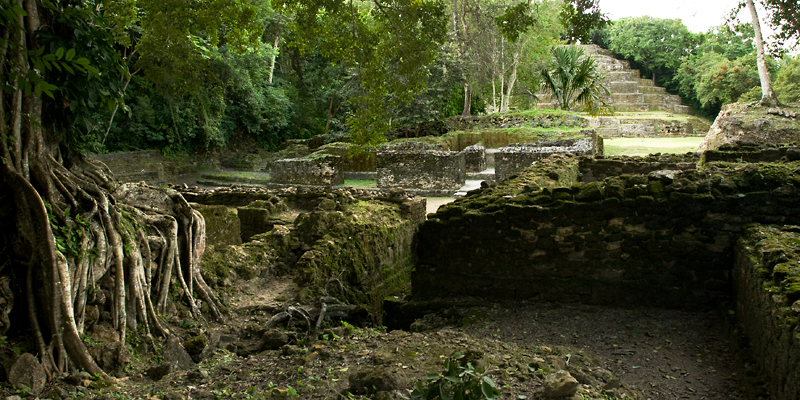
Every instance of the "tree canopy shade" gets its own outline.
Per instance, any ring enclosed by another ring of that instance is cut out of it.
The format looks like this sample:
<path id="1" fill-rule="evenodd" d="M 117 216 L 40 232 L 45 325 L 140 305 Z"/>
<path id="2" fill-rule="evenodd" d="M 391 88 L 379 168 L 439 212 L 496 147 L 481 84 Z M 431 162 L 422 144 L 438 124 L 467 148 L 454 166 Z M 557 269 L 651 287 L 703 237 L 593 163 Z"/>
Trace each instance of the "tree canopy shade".
<path id="1" fill-rule="evenodd" d="M 196 264 L 204 249 L 204 220 L 177 192 L 140 185 L 117 185 L 106 166 L 83 157 L 79 149 L 97 142 L 100 132 L 87 115 L 100 107 L 113 108 L 121 103 L 123 84 L 129 74 L 126 63 L 115 46 L 130 44 L 151 60 L 144 69 L 158 72 L 166 81 L 191 84 L 189 67 L 175 72 L 164 66 L 184 62 L 144 45 L 159 32 L 170 31 L 161 43 L 192 60 L 202 60 L 206 46 L 215 46 L 222 38 L 244 47 L 253 37 L 246 28 L 254 19 L 248 5 L 225 1 L 147 1 L 136 3 L 138 7 L 157 7 L 143 13 L 132 11 L 133 3 L 66 0 L 0 1 L 0 86 L 0 191 L 4 209 L 15 209 L 9 220 L 0 221 L 11 234 L 0 237 L 0 279 L 18 290 L 3 294 L 6 308 L 15 303 L 9 296 L 22 296 L 17 303 L 27 307 L 27 324 L 16 329 L 28 329 L 48 376 L 78 367 L 100 376 L 107 376 L 87 351 L 80 335 L 94 323 L 110 324 L 122 340 L 139 327 L 144 336 L 171 334 L 156 314 L 164 312 L 170 297 L 184 303 L 191 314 L 201 318 L 197 298 L 203 299 L 212 318 L 221 319 L 218 302 L 200 274 Z M 202 33 L 163 15 L 194 17 Z M 0 333 L 13 328 L 12 321 L 1 317 Z M 178 281 L 179 293 L 170 295 L 172 279 Z M 215 19 L 213 12 L 225 15 Z M 138 23 L 131 17 L 142 16 Z"/>
<path id="2" fill-rule="evenodd" d="M 438 53 L 445 38 L 446 26 L 443 3 L 435 0 L 412 0 L 332 1 L 324 0 L 298 1 L 286 1 L 282 6 L 295 15 L 289 26 L 295 36 L 291 45 L 306 50 L 306 44 L 321 40 L 320 53 L 335 63 L 343 63 L 352 68 L 358 79 L 358 94 L 349 100 L 355 107 L 355 113 L 350 116 L 348 123 L 353 141 L 363 145 L 373 145 L 381 142 L 390 120 L 389 109 L 413 101 L 414 95 L 425 91 L 429 69 L 437 60 Z"/>

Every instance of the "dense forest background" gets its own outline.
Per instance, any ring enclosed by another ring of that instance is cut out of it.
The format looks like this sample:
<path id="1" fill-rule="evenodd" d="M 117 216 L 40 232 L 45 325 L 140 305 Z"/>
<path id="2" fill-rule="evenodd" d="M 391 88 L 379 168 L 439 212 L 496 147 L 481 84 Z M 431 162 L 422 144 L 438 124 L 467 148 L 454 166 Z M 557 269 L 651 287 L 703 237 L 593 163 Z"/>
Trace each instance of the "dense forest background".
<path id="1" fill-rule="evenodd" d="M 495 0 L 410 1 L 290 2 L 256 0 L 246 3 L 246 18 L 255 41 L 239 43 L 228 41 L 235 19 L 210 31 L 197 22 L 163 28 L 144 25 L 135 13 L 151 12 L 179 15 L 182 2 L 164 3 L 159 10 L 100 8 L 112 23 L 128 13 L 127 24 L 116 23 L 116 52 L 128 68 L 119 72 L 115 88 L 125 104 L 106 107 L 89 107 L 92 111 L 75 117 L 74 129 L 85 131 L 80 137 L 100 137 L 84 144 L 90 151 L 101 152 L 157 148 L 168 154 L 190 151 L 203 152 L 226 144 L 236 137 L 252 139 L 265 149 L 274 149 L 288 139 L 351 134 L 359 143 L 376 144 L 389 129 L 456 116 L 530 108 L 540 87 L 539 72 L 549 60 L 551 47 L 566 43 L 589 42 L 608 48 L 676 95 L 702 115 L 713 119 L 725 103 L 759 100 L 760 92 L 752 25 L 735 20 L 704 33 L 692 33 L 678 20 L 638 17 L 609 21 L 593 0 L 541 0 L 526 2 Z M 800 59 L 774 49 L 768 63 L 776 91 L 783 103 L 800 99 Z M 217 16 L 232 12 L 220 9 Z"/>

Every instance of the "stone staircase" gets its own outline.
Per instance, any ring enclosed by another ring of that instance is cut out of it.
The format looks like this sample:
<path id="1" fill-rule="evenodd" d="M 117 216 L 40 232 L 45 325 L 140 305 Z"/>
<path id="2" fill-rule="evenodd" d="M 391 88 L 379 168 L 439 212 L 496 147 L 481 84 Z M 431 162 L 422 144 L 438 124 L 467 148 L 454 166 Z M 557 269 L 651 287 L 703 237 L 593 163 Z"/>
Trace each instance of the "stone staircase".
<path id="1" fill-rule="evenodd" d="M 639 70 L 631 69 L 628 61 L 615 59 L 610 50 L 603 49 L 595 45 L 580 45 L 584 50 L 585 54 L 590 55 L 596 60 L 604 71 L 606 78 L 605 83 L 611 92 L 610 102 L 614 112 L 638 112 L 661 111 L 677 114 L 684 114 L 695 115 L 690 107 L 682 105 L 680 96 L 668 94 L 665 88 L 656 86 L 652 79 L 641 78 Z M 538 93 L 539 102 L 536 108 L 554 108 L 554 104 L 551 98 L 550 94 Z"/>

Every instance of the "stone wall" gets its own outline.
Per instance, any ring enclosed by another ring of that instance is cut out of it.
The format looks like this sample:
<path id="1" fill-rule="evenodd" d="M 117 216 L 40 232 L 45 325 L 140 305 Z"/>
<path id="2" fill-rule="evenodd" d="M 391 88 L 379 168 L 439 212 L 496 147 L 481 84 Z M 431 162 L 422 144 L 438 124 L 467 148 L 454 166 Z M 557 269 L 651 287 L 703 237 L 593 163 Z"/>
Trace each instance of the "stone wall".
<path id="1" fill-rule="evenodd" d="M 795 161 L 800 160 L 800 148 L 794 145 L 772 145 L 768 144 L 746 145 L 735 146 L 726 144 L 715 150 L 708 150 L 703 153 L 703 158 L 704 162 L 724 161 L 729 162 L 774 162 L 784 159 L 788 161 Z"/>
<path id="2" fill-rule="evenodd" d="M 110 168 L 115 177 L 121 182 L 134 182 L 145 181 L 152 184 L 159 184 L 175 180 L 179 174 L 189 172 L 194 169 L 194 165 L 187 165 L 179 167 L 180 162 L 165 158 L 159 151 L 135 151 L 133 152 L 122 152 L 97 155 L 92 156 L 93 159 L 103 162 Z"/>
<path id="3" fill-rule="evenodd" d="M 271 190 L 260 188 L 230 188 L 208 190 L 197 188 L 182 188 L 182 194 L 203 210 L 221 210 L 227 207 L 213 204 L 250 204 L 237 210 L 242 221 L 243 233 L 253 239 L 239 246 L 217 246 L 203 256 L 202 275 L 211 285 L 230 285 L 228 274 L 233 273 L 244 279 L 252 279 L 266 272 L 292 274 L 295 282 L 304 288 L 300 302 L 317 302 L 321 296 L 333 296 L 345 302 L 361 306 L 368 311 L 374 322 L 380 324 L 382 316 L 381 305 L 385 296 L 406 294 L 410 289 L 410 275 L 415 259 L 412 243 L 418 226 L 426 218 L 426 200 L 397 190 L 373 193 L 352 188 L 327 189 L 322 187 L 290 188 Z M 211 237 L 224 225 L 209 225 Z"/>
<path id="4" fill-rule="evenodd" d="M 535 143 L 526 143 L 513 145 L 500 148 L 494 157 L 496 181 L 502 181 L 520 173 L 534 162 L 548 157 L 553 154 L 590 155 L 588 156 L 603 155 L 603 139 L 593 131 L 583 131 L 587 138 L 583 139 L 541 140 Z"/>
<path id="5" fill-rule="evenodd" d="M 800 241 L 800 227 L 794 226 L 775 227 L 756 225 L 748 227 L 736 247 L 736 263 L 733 272 L 737 304 L 736 312 L 743 330 L 749 339 L 749 349 L 765 379 L 772 397 L 776 399 L 800 399 L 800 327 L 797 322 L 800 317 L 800 254 L 797 245 Z"/>
<path id="6" fill-rule="evenodd" d="M 223 205 L 204 205 L 195 203 L 191 205 L 202 214 L 206 223 L 206 244 L 217 247 L 228 245 L 237 245 L 242 243 L 240 224 L 239 218 L 236 212 Z"/>
<path id="7" fill-rule="evenodd" d="M 278 214 L 289 209 L 286 203 L 278 196 L 273 196 L 266 200 L 256 200 L 244 207 L 239 207 L 237 210 L 241 233 L 241 242 L 246 242 L 252 239 L 255 235 L 271 231 L 276 224 L 282 224 L 282 222 L 274 217 Z"/>
<path id="8" fill-rule="evenodd" d="M 479 172 L 484 171 L 487 167 L 487 163 L 485 147 L 478 145 L 472 145 L 465 148 L 462 152 L 464 153 L 465 161 L 466 172 Z"/>
<path id="9" fill-rule="evenodd" d="M 581 182 L 588 182 L 601 181 L 607 178 L 625 174 L 638 175 L 646 175 L 654 171 L 664 170 L 681 171 L 688 171 L 695 170 L 701 159 L 700 155 L 693 153 L 689 153 L 684 155 L 664 154 L 636 157 L 625 156 L 608 158 L 600 157 L 593 158 L 589 157 L 581 158 L 579 169 Z"/>
<path id="10" fill-rule="evenodd" d="M 608 117 L 599 117 L 591 119 L 589 126 L 597 130 L 598 133 L 605 138 L 622 137 L 663 137 L 695 135 L 696 125 L 702 129 L 703 125 L 701 121 L 695 118 L 687 122 L 682 122 L 671 120 L 671 114 L 662 119 L 654 118 L 630 118 Z"/>
<path id="11" fill-rule="evenodd" d="M 378 151 L 377 168 L 377 187 L 382 188 L 405 188 L 427 190 L 445 190 L 456 191 L 464 185 L 466 178 L 465 156 L 462 152 L 440 151 L 424 143 L 408 142 L 393 146 L 385 146 Z"/>
<path id="12" fill-rule="evenodd" d="M 321 146 L 315 153 L 318 154 L 327 154 L 339 156 L 342 160 L 341 167 L 343 171 L 375 171 L 377 157 L 374 149 L 367 149 L 355 155 L 350 153 L 351 147 L 350 143 L 337 142 Z"/>
<path id="13" fill-rule="evenodd" d="M 422 298 L 465 295 L 520 299 L 529 298 L 553 301 L 627 305 L 634 304 L 681 308 L 712 306 L 729 295 L 734 243 L 744 224 L 752 222 L 791 224 L 800 223 L 800 179 L 792 172 L 798 167 L 791 163 L 728 165 L 712 164 L 703 171 L 656 171 L 647 176 L 630 175 L 608 178 L 601 182 L 578 183 L 569 187 L 543 188 L 529 184 L 534 178 L 531 171 L 496 187 L 474 191 L 464 198 L 443 206 L 422 225 L 418 238 L 418 264 L 413 277 L 413 294 Z"/>
<path id="14" fill-rule="evenodd" d="M 341 157 L 332 155 L 319 155 L 314 157 L 309 157 L 277 160 L 270 164 L 270 177 L 272 182 L 283 184 L 295 184 L 331 186 L 344 183 L 344 174 L 341 166 L 342 162 Z"/>

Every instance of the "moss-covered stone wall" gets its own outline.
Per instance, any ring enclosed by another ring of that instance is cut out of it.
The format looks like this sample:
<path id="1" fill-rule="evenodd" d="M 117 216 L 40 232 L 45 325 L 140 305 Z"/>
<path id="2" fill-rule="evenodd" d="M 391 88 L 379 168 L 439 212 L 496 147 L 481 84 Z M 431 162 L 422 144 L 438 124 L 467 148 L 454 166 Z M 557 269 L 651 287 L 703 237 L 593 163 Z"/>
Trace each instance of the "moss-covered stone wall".
<path id="1" fill-rule="evenodd" d="M 683 308 L 708 306 L 729 295 L 734 244 L 744 224 L 752 222 L 790 224 L 800 224 L 800 162 L 766 164 L 711 163 L 702 171 L 665 171 L 642 175 L 626 175 L 564 187 L 543 187 L 536 183 L 542 171 L 529 171 L 503 185 L 471 192 L 469 196 L 442 207 L 421 226 L 418 238 L 418 264 L 412 277 L 414 294 L 423 298 L 458 295 L 475 295 L 493 298 L 529 298 L 557 301 L 628 305 L 635 304 Z"/>
<path id="2" fill-rule="evenodd" d="M 325 189 L 318 187 L 305 187 L 270 190 L 262 188 L 231 188 L 208 190 L 197 188 L 182 188 L 183 195 L 195 203 L 225 205 L 196 205 L 202 210 L 227 210 L 227 206 L 247 204 L 238 208 L 238 216 L 242 221 L 242 235 L 248 242 L 241 245 L 217 246 L 204 254 L 202 270 L 204 278 L 212 285 L 229 285 L 234 277 L 247 280 L 261 277 L 268 280 L 269 272 L 292 275 L 295 282 L 304 289 L 298 301 L 305 303 L 317 302 L 321 296 L 332 296 L 342 301 L 363 306 L 374 322 L 381 323 L 383 301 L 386 296 L 406 294 L 410 291 L 410 276 L 415 258 L 413 243 L 418 227 L 426 218 L 426 199 L 409 195 L 401 190 L 371 192 L 350 188 Z M 217 230 L 227 228 L 223 223 L 210 224 L 208 235 L 215 235 Z"/>
<path id="3" fill-rule="evenodd" d="M 783 159 L 787 161 L 795 161 L 800 160 L 800 148 L 794 145 L 771 145 L 762 143 L 757 145 L 737 145 L 737 146 L 726 144 L 715 150 L 708 150 L 703 153 L 703 162 L 725 161 L 730 162 L 777 162 Z"/>
<path id="4" fill-rule="evenodd" d="M 199 211 L 203 216 L 206 223 L 206 244 L 217 247 L 228 245 L 237 245 L 242 243 L 239 217 L 236 211 L 229 208 L 223 205 L 206 205 L 194 204 L 193 207 Z"/>
<path id="5" fill-rule="evenodd" d="M 585 157 L 580 160 L 580 182 L 590 182 L 601 181 L 607 178 L 622 175 L 646 175 L 654 171 L 665 170 L 674 170 L 687 171 L 696 169 L 701 157 L 693 152 L 683 155 L 665 154 L 652 155 L 641 157 L 633 157 L 625 156 L 605 158 L 601 157 Z"/>
<path id="6" fill-rule="evenodd" d="M 377 323 L 381 324 L 383 299 L 389 295 L 410 292 L 411 272 L 416 258 L 411 245 L 417 229 L 417 221 L 403 217 L 400 209 L 392 203 L 362 201 L 353 205 L 343 212 L 332 212 L 316 211 L 299 217 L 295 224 L 298 232 L 314 232 L 319 238 L 313 242 L 311 249 L 302 254 L 296 265 L 297 272 L 296 281 L 302 286 L 312 288 L 312 292 L 318 295 L 330 295 L 353 304 L 365 304 Z"/>
<path id="7" fill-rule="evenodd" d="M 800 327 L 797 322 L 800 317 L 800 242 L 800 226 L 772 226 L 754 225 L 747 228 L 736 246 L 735 266 L 733 270 L 737 306 L 736 312 L 742 328 L 749 339 L 749 348 L 768 385 L 773 399 L 800 399 Z"/>

